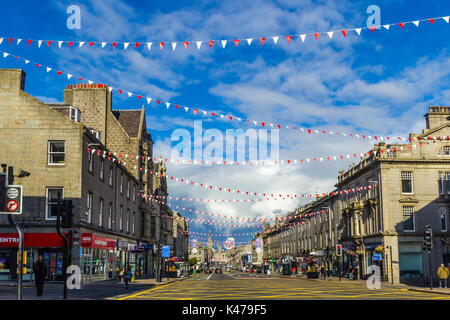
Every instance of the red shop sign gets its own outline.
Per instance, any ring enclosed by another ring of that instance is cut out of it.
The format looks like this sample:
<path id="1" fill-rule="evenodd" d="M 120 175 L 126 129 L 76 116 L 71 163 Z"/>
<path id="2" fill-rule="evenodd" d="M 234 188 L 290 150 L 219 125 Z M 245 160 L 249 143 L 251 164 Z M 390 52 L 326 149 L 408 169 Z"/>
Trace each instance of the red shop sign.
<path id="1" fill-rule="evenodd" d="M 105 249 L 115 249 L 115 240 L 113 239 L 105 238 L 101 237 L 88 233 L 82 233 L 81 236 L 80 242 L 82 247 L 92 248 Z"/>
<path id="2" fill-rule="evenodd" d="M 24 233 L 24 248 L 38 247 L 45 248 L 52 247 L 57 248 L 63 246 L 63 241 L 59 235 L 55 233 Z M 0 233 L 0 248 L 17 248 L 19 243 L 19 238 L 17 233 Z"/>

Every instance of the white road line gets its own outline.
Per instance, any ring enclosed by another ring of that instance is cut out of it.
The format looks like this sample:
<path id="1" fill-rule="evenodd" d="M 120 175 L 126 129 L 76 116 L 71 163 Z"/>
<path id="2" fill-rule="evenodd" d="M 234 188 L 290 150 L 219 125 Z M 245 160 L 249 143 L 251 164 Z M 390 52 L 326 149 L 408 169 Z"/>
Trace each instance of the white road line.
<path id="1" fill-rule="evenodd" d="M 211 278 L 214 273 L 213 273 L 206 279 L 209 280 Z"/>

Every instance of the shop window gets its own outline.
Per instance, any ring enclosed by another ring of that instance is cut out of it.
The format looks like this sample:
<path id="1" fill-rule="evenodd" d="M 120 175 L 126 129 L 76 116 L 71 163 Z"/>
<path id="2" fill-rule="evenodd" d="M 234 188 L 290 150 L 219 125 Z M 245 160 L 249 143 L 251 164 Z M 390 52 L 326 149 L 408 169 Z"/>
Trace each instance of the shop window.
<path id="1" fill-rule="evenodd" d="M 64 165 L 65 163 L 65 141 L 49 141 L 48 144 L 48 164 L 51 165 Z"/>
<path id="2" fill-rule="evenodd" d="M 403 206 L 403 231 L 415 231 L 414 212 L 414 206 Z"/>
<path id="3" fill-rule="evenodd" d="M 439 181 L 438 179 L 439 193 L 440 195 L 449 194 L 450 194 L 450 172 L 439 172 Z"/>
<path id="4" fill-rule="evenodd" d="M 441 231 L 446 232 L 448 228 L 447 227 L 447 208 L 440 207 L 440 219 Z"/>
<path id="5" fill-rule="evenodd" d="M 46 220 L 56 220 L 58 207 L 58 199 L 63 200 L 64 198 L 64 189 L 62 188 L 47 188 L 46 191 Z"/>
<path id="6" fill-rule="evenodd" d="M 413 192 L 413 191 L 412 172 L 408 171 L 409 172 L 401 172 L 402 188 L 402 193 L 405 194 L 412 194 Z"/>
<path id="7" fill-rule="evenodd" d="M 404 243 L 399 242 L 399 251 L 400 277 L 419 277 L 423 275 L 422 262 L 422 250 L 420 242 Z"/>

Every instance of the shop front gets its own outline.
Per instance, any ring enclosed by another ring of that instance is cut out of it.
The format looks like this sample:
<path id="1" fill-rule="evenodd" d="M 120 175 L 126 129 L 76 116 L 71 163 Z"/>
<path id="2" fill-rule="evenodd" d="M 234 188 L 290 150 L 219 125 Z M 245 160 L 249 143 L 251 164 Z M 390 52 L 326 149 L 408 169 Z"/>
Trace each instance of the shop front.
<path id="1" fill-rule="evenodd" d="M 81 263 L 82 279 L 83 282 L 90 281 L 96 281 L 112 279 L 114 275 L 115 253 L 116 244 L 114 239 L 102 237 L 88 233 L 81 233 L 80 243 L 81 247 L 80 249 L 81 253 L 80 259 Z"/>
<path id="2" fill-rule="evenodd" d="M 375 242 L 371 243 L 365 243 L 364 247 L 365 249 L 365 256 L 366 268 L 372 265 L 379 267 L 381 279 L 385 279 L 384 273 L 385 267 L 384 269 L 385 251 L 384 244 L 381 242 Z M 369 273 L 366 277 L 371 275 Z"/>
<path id="3" fill-rule="evenodd" d="M 27 263 L 23 265 L 27 272 L 23 276 L 23 281 L 31 281 L 35 279 L 32 273 L 32 267 L 35 261 L 37 261 L 39 255 L 42 255 L 47 267 L 47 273 L 48 281 L 62 281 L 63 242 L 57 233 L 24 233 L 24 250 L 27 254 Z M 2 233 L 0 236 L 0 280 L 13 280 L 17 279 L 17 259 L 19 239 L 17 233 Z"/>
<path id="4" fill-rule="evenodd" d="M 145 244 L 142 244 L 138 245 L 129 245 L 129 264 L 131 268 L 132 272 L 135 276 L 136 277 L 143 276 L 145 272 Z"/>

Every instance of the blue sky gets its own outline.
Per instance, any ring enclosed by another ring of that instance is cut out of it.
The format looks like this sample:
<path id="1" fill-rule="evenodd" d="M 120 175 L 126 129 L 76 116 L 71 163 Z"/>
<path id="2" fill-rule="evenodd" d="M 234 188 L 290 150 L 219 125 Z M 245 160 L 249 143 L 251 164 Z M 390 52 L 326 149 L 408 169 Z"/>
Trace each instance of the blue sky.
<path id="1" fill-rule="evenodd" d="M 26 46 L 25 41 L 18 46 L 2 42 L 0 50 L 118 88 L 186 106 L 275 123 L 346 132 L 357 132 L 375 135 L 406 135 L 410 132 L 419 132 L 425 125 L 423 117 L 429 105 L 449 105 L 450 52 L 446 44 L 450 34 L 450 25 L 441 20 L 434 23 L 422 22 L 418 28 L 410 23 L 403 29 L 393 25 L 390 30 L 362 31 L 361 36 L 351 32 L 345 37 L 336 33 L 331 40 L 323 33 L 317 41 L 309 36 L 303 44 L 298 37 L 289 44 L 282 37 L 275 46 L 269 38 L 263 46 L 255 39 L 251 46 L 241 42 L 236 49 L 231 42 L 223 49 L 218 42 L 210 49 L 205 42 L 199 51 L 193 42 L 186 51 L 180 43 L 175 51 L 168 45 L 160 51 L 156 42 L 173 41 L 248 38 L 257 38 L 264 36 L 321 32 L 366 26 L 367 6 L 375 4 L 381 8 L 381 24 L 450 15 L 450 2 L 441 0 L 417 1 L 396 0 L 384 1 L 293 1 L 230 0 L 218 2 L 202 1 L 62 1 L 40 2 L 36 1 L 4 2 L 0 14 L 0 37 L 84 41 L 156 41 L 150 52 L 143 46 L 136 50 L 131 43 L 128 50 L 84 46 L 68 48 Z M 351 159 L 322 164 L 277 168 L 211 167 L 168 165 L 169 174 L 206 183 L 259 192 L 302 193 L 332 191 L 339 169 L 347 169 Z M 295 159 L 365 152 L 371 148 L 370 144 L 341 137 L 308 136 L 285 130 L 280 130 L 280 159 Z M 169 153 L 172 130 L 182 127 L 192 131 L 194 114 L 158 107 L 153 103 L 147 107 L 147 120 L 155 145 L 154 155 Z M 0 59 L 0 68 L 23 68 L 27 74 L 26 91 L 46 101 L 62 101 L 64 85 L 74 82 L 16 62 L 12 59 Z M 196 203 L 180 202 L 183 206 L 238 217 L 269 217 L 294 209 L 298 203 L 276 201 L 251 206 L 242 204 L 201 206 Z M 206 191 L 169 182 L 170 195 L 204 198 L 231 199 L 232 195 Z M 81 30 L 69 30 L 66 26 L 66 9 L 71 3 L 81 6 Z M 139 109 L 144 101 L 114 94 L 113 109 Z M 212 227 L 191 223 L 192 230 L 199 232 L 232 233 L 254 231 L 249 229 Z M 224 121 L 204 121 L 203 127 L 222 130 L 248 126 Z M 241 242 L 250 237 L 236 238 Z"/>

